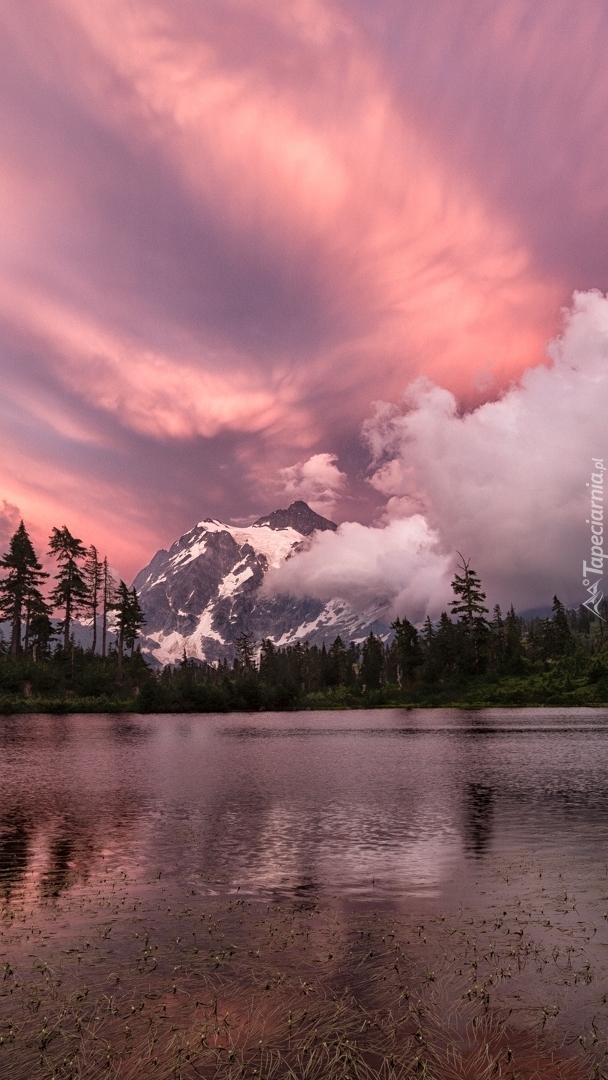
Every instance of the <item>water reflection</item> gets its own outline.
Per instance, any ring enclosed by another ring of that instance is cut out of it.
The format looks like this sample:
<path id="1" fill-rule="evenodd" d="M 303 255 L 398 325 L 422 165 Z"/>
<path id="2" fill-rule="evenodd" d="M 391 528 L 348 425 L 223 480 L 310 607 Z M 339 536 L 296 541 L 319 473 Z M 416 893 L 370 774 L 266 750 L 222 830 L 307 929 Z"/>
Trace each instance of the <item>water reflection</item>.
<path id="1" fill-rule="evenodd" d="M 601 710 L 490 712 L 482 716 L 445 711 L 266 714 L 256 717 L 29 717 L 0 720 L 0 924 L 5 961 L 21 975 L 29 963 L 34 987 L 42 970 L 57 969 L 48 991 L 83 996 L 82 985 L 106 996 L 123 993 L 126 1011 L 119 1024 L 135 1024 L 133 1002 L 151 1001 L 158 1021 L 158 1002 L 199 1002 L 200 977 L 212 974 L 224 987 L 259 960 L 263 971 L 310 977 L 324 964 L 332 985 L 355 987 L 363 994 L 385 985 L 388 971 L 399 994 L 420 967 L 424 980 L 443 961 L 496 1003 L 543 1021 L 530 1008 L 549 1002 L 564 1016 L 597 1016 L 606 970 L 605 837 L 608 824 L 608 714 Z M 101 1013 L 91 1011 L 95 1039 Z M 42 1005 L 33 1042 L 38 1047 Z M 271 985 L 255 974 L 257 989 Z M 164 980 L 148 995 L 152 979 Z M 301 974 L 304 953 L 310 970 Z"/>
<path id="2" fill-rule="evenodd" d="M 57 897 L 69 884 L 70 869 L 74 867 L 74 863 L 71 861 L 74 853 L 74 844 L 72 836 L 67 833 L 61 833 L 54 837 L 51 843 L 48 869 L 44 873 L 42 877 L 42 889 L 43 895 Z"/>
<path id="3" fill-rule="evenodd" d="M 194 890 L 231 891 L 274 896 L 287 890 L 296 895 L 327 890 L 354 897 L 451 896 L 467 858 L 482 864 L 489 854 L 527 844 L 567 852 L 600 844 L 608 819 L 608 724 L 603 710 L 531 710 L 460 714 L 447 710 L 394 712 L 268 714 L 244 722 L 242 717 L 27 717 L 0 721 L 3 782 L 0 810 L 0 886 L 6 898 L 27 887 L 31 896 L 56 897 L 76 886 L 84 887 L 96 868 L 111 874 L 121 868 L 146 880 L 171 878 Z"/>
<path id="4" fill-rule="evenodd" d="M 484 784 L 476 783 L 469 783 L 466 790 L 465 805 L 465 827 L 464 846 L 467 853 L 480 857 L 488 850 L 491 843 L 495 798 L 495 794 L 492 788 Z"/>
<path id="5" fill-rule="evenodd" d="M 0 818 L 0 888 L 5 898 L 9 897 L 13 887 L 24 875 L 28 866 L 31 826 L 19 805 L 12 809 L 4 808 Z"/>

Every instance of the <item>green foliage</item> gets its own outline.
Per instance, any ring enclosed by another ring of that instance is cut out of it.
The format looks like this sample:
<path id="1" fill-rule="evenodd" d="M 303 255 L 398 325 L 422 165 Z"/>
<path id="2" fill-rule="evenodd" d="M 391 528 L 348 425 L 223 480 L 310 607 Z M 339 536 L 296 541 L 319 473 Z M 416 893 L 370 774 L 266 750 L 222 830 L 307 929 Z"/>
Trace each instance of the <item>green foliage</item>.
<path id="1" fill-rule="evenodd" d="M 50 609 L 43 599 L 39 587 L 48 576 L 38 561 L 29 536 L 22 520 L 10 541 L 9 550 L 0 560 L 0 568 L 6 570 L 7 574 L 0 582 L 0 617 L 11 622 L 11 656 L 15 659 L 22 654 L 24 646 L 22 639 L 22 622 L 24 618 L 26 624 L 25 649 L 27 653 L 29 633 L 33 618 L 40 627 L 40 619 L 49 614 Z"/>
<path id="2" fill-rule="evenodd" d="M 96 546 L 92 544 L 87 551 L 82 570 L 84 579 L 87 587 L 93 631 L 93 635 L 91 651 L 95 654 L 97 643 L 97 621 L 100 593 L 103 587 L 104 573 L 104 563 L 100 560 Z"/>
<path id="3" fill-rule="evenodd" d="M 403 620 L 398 618 L 390 624 L 395 633 L 394 641 L 388 652 L 388 670 L 393 679 L 402 689 L 404 685 L 412 689 L 415 673 L 422 663 L 423 654 L 417 630 L 404 616 Z"/>
<path id="4" fill-rule="evenodd" d="M 209 665 L 184 656 L 180 665 L 154 672 L 135 647 L 145 619 L 136 592 L 121 581 L 115 588 L 105 561 L 100 562 L 96 549 L 85 547 L 64 528 L 52 530 L 51 547 L 60 564 L 52 597 L 64 607 L 63 643 L 52 651 L 53 633 L 49 607 L 37 590 L 44 576 L 25 530 L 21 524 L 0 564 L 8 572 L 0 584 L 4 612 L 12 610 L 10 592 L 20 580 L 21 614 L 26 620 L 25 636 L 16 652 L 12 642 L 0 645 L 0 711 L 83 711 L 210 712 L 405 706 L 442 706 L 595 705 L 608 703 L 608 635 L 602 622 L 589 612 L 568 612 L 555 596 L 551 618 L 524 622 L 511 607 L 505 618 L 497 605 L 489 622 L 479 579 L 463 557 L 454 581 L 453 619 L 444 611 L 435 625 L 429 618 L 420 633 L 404 615 L 392 623 L 393 638 L 386 640 L 371 632 L 363 642 L 346 645 L 339 636 L 327 647 L 299 643 L 280 649 L 268 638 L 259 645 L 246 633 L 237 640 L 235 661 Z M 64 633 L 80 604 L 92 615 L 94 588 L 100 593 L 102 614 L 111 606 L 116 612 L 118 643 L 105 657 L 105 616 L 102 625 L 102 655 L 76 647 Z"/>
<path id="5" fill-rule="evenodd" d="M 363 644 L 360 674 L 361 684 L 363 691 L 372 691 L 380 689 L 383 681 L 384 669 L 384 650 L 382 640 L 371 632 Z"/>
<path id="6" fill-rule="evenodd" d="M 64 617 L 61 624 L 64 649 L 69 647 L 71 622 L 74 617 L 85 611 L 89 600 L 89 590 L 80 563 L 85 557 L 87 553 L 80 539 L 73 537 L 65 525 L 60 529 L 54 526 L 49 541 L 49 553 L 55 557 L 59 568 L 55 578 L 56 584 L 51 594 L 51 600 L 54 605 L 64 610 Z"/>
<path id="7" fill-rule="evenodd" d="M 487 595 L 482 591 L 480 579 L 470 565 L 470 559 L 466 560 L 459 552 L 460 560 L 458 568 L 462 573 L 456 573 L 451 585 L 455 598 L 450 604 L 452 614 L 458 616 L 458 623 L 461 628 L 461 638 L 462 650 L 460 654 L 460 666 L 476 672 L 482 670 L 487 663 L 489 625 L 485 617 L 488 613 L 488 608 L 484 604 Z"/>
<path id="8" fill-rule="evenodd" d="M 133 654 L 135 643 L 146 621 L 135 587 L 129 590 L 122 579 L 118 587 L 115 601 L 112 607 L 116 610 L 117 616 L 118 640 L 118 647 L 119 657 L 121 657 L 125 648 Z"/>

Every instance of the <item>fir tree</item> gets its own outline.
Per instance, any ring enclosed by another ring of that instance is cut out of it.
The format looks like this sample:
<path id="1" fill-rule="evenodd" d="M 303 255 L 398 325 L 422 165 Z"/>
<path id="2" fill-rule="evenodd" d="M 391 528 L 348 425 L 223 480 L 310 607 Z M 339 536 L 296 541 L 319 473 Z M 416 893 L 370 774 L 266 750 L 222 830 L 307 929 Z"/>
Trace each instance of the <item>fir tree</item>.
<path id="1" fill-rule="evenodd" d="M 125 646 L 133 656 L 135 642 L 145 622 L 145 617 L 135 589 L 129 590 L 122 579 L 118 586 L 115 603 L 112 605 L 117 614 L 118 642 L 118 681 L 122 680 L 122 664 Z"/>
<path id="2" fill-rule="evenodd" d="M 496 604 L 493 610 L 493 618 L 489 625 L 490 631 L 489 653 L 490 651 L 490 665 L 495 669 L 499 669 L 503 662 L 505 651 L 505 626 L 500 605 Z"/>
<path id="3" fill-rule="evenodd" d="M 25 616 L 23 650 L 27 656 L 31 645 L 37 647 L 38 656 L 46 653 L 48 644 L 53 635 L 53 628 L 51 620 L 52 608 L 37 591 L 30 591 L 25 601 Z"/>
<path id="4" fill-rule="evenodd" d="M 280 657 L 273 642 L 269 639 L 263 639 L 261 645 L 259 670 L 261 679 L 270 685 L 274 684 L 278 682 L 280 666 Z"/>
<path id="5" fill-rule="evenodd" d="M 458 624 L 468 640 L 473 666 L 478 670 L 481 665 L 484 645 L 489 631 L 489 625 L 485 617 L 488 613 L 488 608 L 484 604 L 487 595 L 482 591 L 480 579 L 470 565 L 470 559 L 466 561 L 459 551 L 458 554 L 461 561 L 457 569 L 462 573 L 456 573 L 451 585 L 456 599 L 449 604 L 453 614 L 458 616 Z"/>
<path id="6" fill-rule="evenodd" d="M 101 595 L 102 601 L 102 647 L 101 651 L 102 659 L 106 658 L 107 629 L 108 613 L 113 608 L 117 589 L 116 583 L 109 567 L 107 557 L 104 557 L 102 568 Z"/>
<path id="7" fill-rule="evenodd" d="M 234 664 L 236 669 L 242 671 L 251 670 L 254 665 L 254 645 L 251 635 L 244 632 L 235 641 L 236 656 Z"/>
<path id="8" fill-rule="evenodd" d="M 343 642 L 339 635 L 330 647 L 327 654 L 328 660 L 326 678 L 326 684 L 329 686 L 337 686 L 344 685 L 346 682 L 348 659 L 347 652 Z"/>
<path id="9" fill-rule="evenodd" d="M 446 612 L 442 612 L 437 627 L 430 638 L 425 633 L 425 638 L 428 642 L 428 667 L 427 672 L 432 681 L 437 680 L 453 679 L 457 672 L 462 650 L 459 643 L 457 628 Z"/>
<path id="10" fill-rule="evenodd" d="M 521 620 L 517 617 L 512 604 L 505 621 L 505 638 L 503 660 L 504 669 L 508 672 L 514 674 L 520 673 L 523 669 L 525 656 L 522 637 L 522 631 Z"/>
<path id="11" fill-rule="evenodd" d="M 379 689 L 381 685 L 384 666 L 384 651 L 381 639 L 371 632 L 363 644 L 360 677 L 363 689 L 368 691 Z"/>
<path id="12" fill-rule="evenodd" d="M 97 549 L 93 544 L 88 548 L 83 568 L 83 575 L 88 588 L 93 633 L 91 653 L 95 655 L 97 646 L 97 619 L 100 593 L 103 583 L 104 564 L 99 559 Z"/>
<path id="13" fill-rule="evenodd" d="M 9 543 L 9 550 L 0 560 L 0 568 L 7 570 L 7 576 L 0 581 L 0 615 L 11 623 L 11 637 L 10 654 L 14 660 L 22 653 L 22 620 L 35 605 L 44 605 L 44 600 L 38 588 L 49 575 L 42 571 L 42 566 L 38 561 L 29 536 L 22 520 Z"/>
<path id="14" fill-rule="evenodd" d="M 79 564 L 86 555 L 86 550 L 79 538 L 74 538 L 65 525 L 60 529 L 54 526 L 49 541 L 49 553 L 56 557 L 60 571 L 55 575 L 56 585 L 51 594 L 53 604 L 64 609 L 64 614 L 61 627 L 63 635 L 63 648 L 67 650 L 70 638 L 70 629 L 73 618 L 85 610 L 89 600 L 89 593 L 83 571 Z"/>
<path id="15" fill-rule="evenodd" d="M 413 682 L 415 670 L 419 667 L 422 661 L 422 652 L 417 630 L 405 617 L 401 621 L 398 617 L 390 626 L 395 632 L 395 637 L 391 647 L 391 655 L 395 664 L 397 681 L 401 688 L 405 681 L 411 690 Z"/>
<path id="16" fill-rule="evenodd" d="M 552 607 L 553 618 L 547 621 L 545 638 L 547 655 L 552 658 L 556 658 L 568 655 L 574 651 L 575 641 L 568 622 L 568 617 L 564 605 L 559 601 L 558 597 L 554 595 Z"/>
<path id="17" fill-rule="evenodd" d="M 44 605 L 44 609 L 34 609 L 30 615 L 29 630 L 29 640 L 31 647 L 32 656 L 35 662 L 40 659 L 47 659 L 50 655 L 50 645 L 55 635 L 55 630 L 49 614 L 51 610 L 48 605 Z"/>

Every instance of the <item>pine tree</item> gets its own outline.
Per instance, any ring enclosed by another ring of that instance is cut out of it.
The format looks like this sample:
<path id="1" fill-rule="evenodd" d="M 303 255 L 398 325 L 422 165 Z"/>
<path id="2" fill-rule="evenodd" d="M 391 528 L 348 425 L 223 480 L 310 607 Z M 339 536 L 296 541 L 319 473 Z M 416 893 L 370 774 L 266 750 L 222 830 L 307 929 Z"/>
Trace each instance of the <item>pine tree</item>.
<path id="1" fill-rule="evenodd" d="M 138 598 L 135 588 L 130 591 L 122 579 L 118 586 L 115 603 L 111 606 L 117 611 L 118 645 L 118 682 L 122 680 L 122 664 L 125 645 L 130 651 L 132 657 L 136 640 L 145 622 L 145 617 Z"/>
<path id="2" fill-rule="evenodd" d="M 274 644 L 270 639 L 264 639 L 261 644 L 260 661 L 259 667 L 260 677 L 264 682 L 270 685 L 276 684 L 278 680 L 279 667 L 280 659 Z"/>
<path id="3" fill-rule="evenodd" d="M 37 591 L 29 591 L 25 601 L 25 617 L 23 647 L 23 652 L 27 656 L 31 645 L 36 645 L 40 655 L 45 653 L 45 647 L 53 636 L 53 628 L 50 617 L 52 613 L 52 608 Z"/>
<path id="4" fill-rule="evenodd" d="M 54 526 L 49 541 L 49 553 L 55 556 L 59 565 L 59 572 L 55 575 L 56 585 L 51 595 L 52 602 L 65 611 L 61 626 L 64 650 L 68 649 L 72 619 L 85 610 L 89 600 L 89 593 L 83 571 L 79 563 L 86 557 L 86 550 L 79 538 L 74 538 L 65 525 L 60 529 Z"/>
<path id="5" fill-rule="evenodd" d="M 236 656 L 234 664 L 235 668 L 242 671 L 251 670 L 254 665 L 254 644 L 251 635 L 244 632 L 235 641 Z"/>
<path id="6" fill-rule="evenodd" d="M 138 595 L 134 586 L 129 593 L 130 599 L 128 613 L 128 621 L 125 633 L 125 644 L 129 651 L 132 658 L 133 656 L 135 647 L 135 643 L 140 634 L 142 629 L 146 622 L 146 618 L 140 604 Z"/>
<path id="7" fill-rule="evenodd" d="M 381 687 L 384 665 L 384 653 L 383 644 L 380 638 L 370 632 L 363 645 L 360 677 L 363 689 L 368 691 L 377 689 Z"/>
<path id="8" fill-rule="evenodd" d="M 0 615 L 11 623 L 11 639 L 10 654 L 15 659 L 22 653 L 22 619 L 35 604 L 45 605 L 39 587 L 49 575 L 42 571 L 42 566 L 38 561 L 29 536 L 22 520 L 19 526 L 9 543 L 9 550 L 0 560 L 0 568 L 7 570 L 7 576 L 0 581 Z"/>
<path id="9" fill-rule="evenodd" d="M 422 661 L 422 652 L 417 630 L 408 620 L 405 616 L 401 621 L 398 617 L 390 626 L 395 632 L 395 637 L 391 647 L 391 652 L 396 668 L 397 682 L 401 688 L 405 681 L 411 690 L 413 682 L 415 670 L 419 667 Z"/>
<path id="10" fill-rule="evenodd" d="M 553 617 L 547 621 L 545 636 L 547 657 L 556 658 L 568 655 L 574 651 L 575 645 L 575 640 L 569 625 L 565 607 L 555 595 L 552 603 Z"/>
<path id="11" fill-rule="evenodd" d="M 328 661 L 326 678 L 328 686 L 340 686 L 345 684 L 347 680 L 347 671 L 348 661 L 347 652 L 343 642 L 339 635 L 330 647 L 327 654 Z"/>
<path id="12" fill-rule="evenodd" d="M 104 564 L 99 559 L 96 547 L 92 545 L 88 548 L 83 568 L 83 575 L 88 588 L 93 633 L 91 653 L 96 654 L 97 640 L 97 617 L 100 591 L 103 585 L 103 576 Z"/>
<path id="13" fill-rule="evenodd" d="M 50 644 L 55 634 L 55 629 L 50 617 L 51 606 L 45 604 L 43 609 L 35 609 L 30 613 L 29 632 L 29 640 L 31 647 L 32 656 L 35 662 L 39 659 L 49 658 L 50 654 Z"/>
<path id="14" fill-rule="evenodd" d="M 117 586 L 111 571 L 108 565 L 107 557 L 104 558 L 102 569 L 101 595 L 102 597 L 102 647 L 101 654 L 104 661 L 106 656 L 107 630 L 108 612 L 113 608 L 116 595 Z"/>
<path id="15" fill-rule="evenodd" d="M 458 567 L 461 573 L 457 572 L 451 584 L 456 599 L 449 604 L 453 614 L 458 616 L 458 625 L 464 633 L 469 645 L 473 665 L 477 670 L 481 665 L 483 650 L 489 630 L 489 625 L 485 617 L 488 613 L 488 608 L 484 604 L 487 595 L 482 591 L 480 579 L 470 565 L 470 559 L 466 561 L 459 551 L 458 554 L 461 561 Z"/>
<path id="16" fill-rule="evenodd" d="M 432 637 L 428 638 L 428 660 L 427 671 L 431 681 L 453 679 L 456 674 L 461 656 L 461 651 L 457 628 L 446 612 L 442 612 L 437 627 L 434 631 Z"/>
<path id="17" fill-rule="evenodd" d="M 491 633 L 489 642 L 490 662 L 491 666 L 496 670 L 500 669 L 503 662 L 505 651 L 505 626 L 500 605 L 496 604 L 493 610 L 493 619 L 489 625 Z"/>
<path id="18" fill-rule="evenodd" d="M 512 604 L 505 621 L 505 640 L 503 664 L 506 671 L 515 674 L 520 673 L 524 665 L 524 660 L 525 656 L 522 637 L 521 620 L 517 617 Z"/>

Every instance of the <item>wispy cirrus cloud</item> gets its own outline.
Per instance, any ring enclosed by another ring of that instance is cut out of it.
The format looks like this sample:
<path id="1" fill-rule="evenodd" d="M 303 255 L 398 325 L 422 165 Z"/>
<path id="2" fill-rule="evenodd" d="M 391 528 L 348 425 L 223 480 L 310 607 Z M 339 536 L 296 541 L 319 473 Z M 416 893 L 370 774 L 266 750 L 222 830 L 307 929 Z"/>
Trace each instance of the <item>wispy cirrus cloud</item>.
<path id="1" fill-rule="evenodd" d="M 205 513 L 233 516 L 268 511 L 269 478 L 312 458 L 333 454 L 361 498 L 358 430 L 373 398 L 395 401 L 416 376 L 431 378 L 469 408 L 496 397 L 528 368 L 544 361 L 544 345 L 558 327 L 559 308 L 575 287 L 608 287 L 608 269 L 601 239 L 608 225 L 605 185 L 608 83 L 600 45 L 608 16 L 599 0 L 571 4 L 510 0 L 500 5 L 438 1 L 418 6 L 289 0 L 281 5 L 250 0 L 155 0 L 151 2 L 28 0 L 18 7 L 1 0 L 0 210 L 6 224 L 0 240 L 0 365 L 6 404 L 4 444 L 17 469 L 0 465 L 0 493 L 42 520 L 72 487 L 89 514 L 86 531 L 112 536 L 114 517 L 86 489 L 118 490 L 133 538 L 124 573 L 134 572 L 149 552 Z M 62 479 L 49 503 L 33 480 L 39 463 Z"/>

